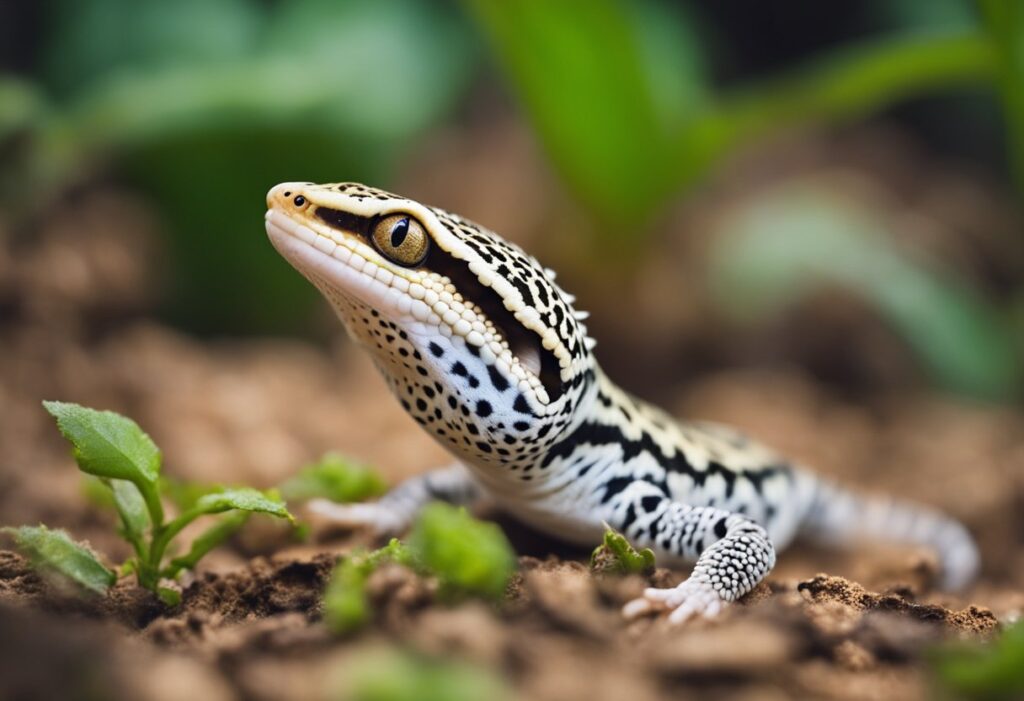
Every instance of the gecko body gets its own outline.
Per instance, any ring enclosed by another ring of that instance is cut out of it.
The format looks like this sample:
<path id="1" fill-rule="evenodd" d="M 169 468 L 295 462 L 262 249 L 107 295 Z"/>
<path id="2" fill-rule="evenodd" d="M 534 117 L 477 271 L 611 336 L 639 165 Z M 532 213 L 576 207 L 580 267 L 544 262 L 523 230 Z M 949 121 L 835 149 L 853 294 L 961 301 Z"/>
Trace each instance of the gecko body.
<path id="1" fill-rule="evenodd" d="M 661 562 L 695 562 L 692 575 L 676 588 L 648 590 L 624 609 L 630 617 L 665 608 L 675 623 L 696 615 L 711 616 L 753 588 L 774 566 L 776 553 L 801 533 L 836 543 L 866 537 L 926 545 L 938 552 L 943 586 L 956 589 L 974 577 L 979 555 L 965 527 L 931 508 L 893 500 L 863 498 L 815 475 L 723 425 L 679 421 L 617 387 L 602 371 L 574 298 L 559 287 L 554 274 L 517 246 L 459 216 L 384 191 L 353 183 L 316 184 L 291 182 L 278 185 L 267 194 L 266 230 L 275 248 L 325 296 L 353 339 L 368 351 L 404 410 L 449 451 L 457 463 L 404 482 L 374 504 L 320 505 L 321 512 L 339 521 L 395 533 L 408 525 L 420 507 L 434 498 L 464 505 L 486 497 L 533 527 L 568 541 L 591 546 L 600 540 L 606 522 L 641 547 L 652 547 Z"/>

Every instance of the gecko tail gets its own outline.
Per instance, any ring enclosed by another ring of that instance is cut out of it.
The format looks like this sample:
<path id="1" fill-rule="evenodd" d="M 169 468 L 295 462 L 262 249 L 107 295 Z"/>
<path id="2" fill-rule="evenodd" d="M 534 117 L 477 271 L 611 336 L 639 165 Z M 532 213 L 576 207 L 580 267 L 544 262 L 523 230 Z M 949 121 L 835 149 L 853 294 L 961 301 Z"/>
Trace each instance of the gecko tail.
<path id="1" fill-rule="evenodd" d="M 939 558 L 941 568 L 939 585 L 944 589 L 952 591 L 961 590 L 973 581 L 980 568 L 980 557 L 975 541 L 967 529 L 958 521 L 931 507 L 896 499 L 861 495 L 827 481 L 819 481 L 815 488 L 800 534 L 813 540 L 833 544 L 841 544 L 861 540 L 872 540 L 924 546 L 933 549 Z"/>

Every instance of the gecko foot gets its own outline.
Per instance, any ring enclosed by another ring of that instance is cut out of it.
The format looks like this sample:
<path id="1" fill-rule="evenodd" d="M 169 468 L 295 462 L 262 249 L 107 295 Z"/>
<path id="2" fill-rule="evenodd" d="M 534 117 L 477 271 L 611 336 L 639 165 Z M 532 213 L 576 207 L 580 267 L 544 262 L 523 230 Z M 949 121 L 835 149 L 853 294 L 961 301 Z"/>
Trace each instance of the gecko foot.
<path id="1" fill-rule="evenodd" d="M 352 528 L 367 528 L 377 535 L 395 535 L 408 528 L 409 522 L 394 510 L 377 503 L 358 503 L 342 504 L 323 499 L 314 499 L 307 503 L 306 507 L 308 511 L 335 525 Z"/>
<path id="2" fill-rule="evenodd" d="M 624 616 L 630 620 L 646 614 L 665 610 L 669 611 L 668 622 L 675 625 L 681 624 L 694 617 L 712 618 L 718 615 L 726 603 L 714 590 L 710 584 L 699 579 L 689 578 L 673 588 L 662 589 L 658 588 L 649 588 L 645 590 L 643 596 L 627 603 L 622 610 Z"/>

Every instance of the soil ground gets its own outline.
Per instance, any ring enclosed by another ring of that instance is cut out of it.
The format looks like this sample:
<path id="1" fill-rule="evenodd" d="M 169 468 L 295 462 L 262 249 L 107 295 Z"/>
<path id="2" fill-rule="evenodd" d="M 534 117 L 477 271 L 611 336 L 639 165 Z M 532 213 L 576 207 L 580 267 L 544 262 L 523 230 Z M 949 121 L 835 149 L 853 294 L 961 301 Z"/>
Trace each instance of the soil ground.
<path id="1" fill-rule="evenodd" d="M 710 369 L 660 392 L 658 399 L 679 415 L 731 423 L 816 469 L 860 488 L 908 496 L 940 507 L 965 521 L 979 539 L 986 569 L 972 589 L 954 597 L 933 590 L 934 563 L 927 552 L 872 546 L 842 552 L 798 546 L 786 552 L 767 581 L 717 620 L 672 629 L 661 618 L 624 622 L 618 608 L 649 582 L 593 576 L 586 566 L 588 553 L 571 550 L 496 515 L 520 553 L 520 569 L 502 606 L 439 603 L 432 585 L 397 567 L 384 568 L 370 582 L 376 617 L 364 631 L 339 638 L 321 623 L 321 593 L 335 560 L 366 540 L 365 535 L 317 529 L 309 542 L 295 543 L 284 530 L 258 519 L 185 579 L 182 605 L 167 610 L 124 579 L 104 600 L 83 600 L 39 578 L 15 552 L 0 551 L 0 696 L 6 699 L 53 698 L 211 699 L 322 699 L 343 697 L 351 671 L 365 667 L 367 655 L 397 647 L 468 662 L 496 672 L 520 699 L 916 699 L 932 694 L 925 659 L 934 645 L 949 638 L 984 639 L 1022 610 L 1024 571 L 1024 413 L 938 395 L 914 386 L 855 395 L 788 367 L 744 370 Z M 31 242 L 8 240 L 0 254 L 0 407 L 0 522 L 63 526 L 115 562 L 127 555 L 108 514 L 87 502 L 68 451 L 38 402 L 56 398 L 119 411 L 136 419 L 162 447 L 167 472 L 183 479 L 270 487 L 325 450 L 336 449 L 376 465 L 390 482 L 445 462 L 445 455 L 393 402 L 367 360 L 341 339 L 321 345 L 285 340 L 200 341 L 151 321 L 144 313 L 150 274 L 142 262 L 156 255 L 145 214 L 121 198 L 100 193 L 79 203 L 73 223 L 58 220 Z M 666 587 L 685 573 L 659 569 L 650 580 Z M 629 365 L 613 342 L 607 346 L 612 367 Z M 636 328 L 619 349 L 655 336 Z M 865 323 L 858 312 L 828 328 Z M 873 357 L 895 352 L 885 336 Z M 105 226 L 116 219 L 126 231 Z"/>

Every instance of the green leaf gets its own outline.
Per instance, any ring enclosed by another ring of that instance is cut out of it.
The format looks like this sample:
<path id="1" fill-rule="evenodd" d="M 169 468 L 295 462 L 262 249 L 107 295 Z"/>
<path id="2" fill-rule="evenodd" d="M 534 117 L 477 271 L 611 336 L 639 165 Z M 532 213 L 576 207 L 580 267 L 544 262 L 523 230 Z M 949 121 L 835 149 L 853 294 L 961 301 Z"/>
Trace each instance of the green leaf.
<path id="1" fill-rule="evenodd" d="M 263 513 L 278 517 L 285 518 L 294 523 L 295 519 L 280 500 L 275 499 L 258 490 L 250 488 L 235 488 L 204 495 L 197 500 L 193 509 L 200 514 L 212 514 L 234 509 L 250 512 Z"/>
<path id="2" fill-rule="evenodd" d="M 386 489 L 386 483 L 374 470 L 346 459 L 335 453 L 328 453 L 318 461 L 303 468 L 281 486 L 282 495 L 288 501 L 304 501 L 315 498 L 324 498 L 341 503 L 360 501 L 383 494 Z"/>
<path id="3" fill-rule="evenodd" d="M 837 197 L 833 191 L 818 187 L 799 186 L 776 192 L 736 211 L 724 225 L 723 235 L 716 240 L 709 267 L 713 291 L 719 300 L 739 321 L 761 318 L 775 313 L 821 284 L 839 285 L 872 304 L 912 348 L 937 383 L 952 390 L 979 397 L 1006 400 L 1020 395 L 1024 371 L 1008 315 L 996 308 L 952 271 L 900 249 L 873 214 Z"/>
<path id="4" fill-rule="evenodd" d="M 128 480 L 136 486 L 144 499 L 153 524 L 163 524 L 163 511 L 157 484 L 161 462 L 161 452 L 147 434 L 131 419 L 110 411 L 99 411 L 71 403 L 44 400 L 43 404 L 47 411 L 56 418 L 59 430 L 72 443 L 74 456 L 82 472 L 104 478 Z"/>
<path id="5" fill-rule="evenodd" d="M 606 524 L 606 529 L 602 544 L 595 549 L 591 558 L 591 569 L 598 572 L 615 572 L 621 574 L 650 574 L 655 568 L 655 556 L 653 551 L 647 547 L 637 552 L 624 536 Z"/>
<path id="6" fill-rule="evenodd" d="M 138 556 L 144 559 L 148 550 L 145 539 L 151 524 L 150 516 L 145 500 L 134 483 L 123 480 L 107 480 L 108 485 L 113 493 L 115 506 L 121 519 L 123 535 L 133 546 Z"/>
<path id="7" fill-rule="evenodd" d="M 88 546 L 73 541 L 64 530 L 53 530 L 41 525 L 37 527 L 26 526 L 16 527 L 3 527 L 0 531 L 12 535 L 18 548 L 32 561 L 33 565 L 44 570 L 56 572 L 91 592 L 102 594 L 116 582 L 116 574 L 104 566 Z"/>
<path id="8" fill-rule="evenodd" d="M 153 539 L 147 564 L 148 572 L 158 572 L 165 552 L 172 539 L 189 524 L 204 515 L 220 513 L 234 509 L 249 513 L 262 513 L 287 519 L 294 524 L 295 520 L 286 507 L 275 494 L 261 492 L 255 489 L 242 487 L 229 489 L 204 495 L 198 498 L 192 508 L 179 515 L 158 532 Z M 196 553 L 196 559 L 203 556 L 209 548 L 203 549 L 207 544 L 211 548 L 216 545 L 216 539 L 221 536 L 227 537 L 230 532 L 214 529 L 212 533 L 207 531 L 208 542 L 200 542 L 199 549 Z M 170 571 L 177 573 L 179 569 L 172 564 Z M 148 582 L 153 577 L 147 577 Z"/>
<path id="9" fill-rule="evenodd" d="M 83 472 L 101 477 L 126 480 L 137 484 L 144 483 L 154 484 L 159 476 L 161 459 L 160 451 L 147 434 L 131 419 L 110 411 L 98 411 L 75 404 L 56 401 L 44 401 L 43 405 L 50 414 L 56 418 L 59 430 L 72 443 L 74 456 Z"/>
<path id="10" fill-rule="evenodd" d="M 162 574 L 166 577 L 174 579 L 183 569 L 194 569 L 199 560 L 216 547 L 224 542 L 242 528 L 251 516 L 250 512 L 238 512 L 225 515 L 201 534 L 193 541 L 187 554 L 173 559 L 167 569 Z"/>
<path id="11" fill-rule="evenodd" d="M 437 576 L 444 588 L 454 594 L 473 594 L 496 600 L 503 598 L 509 580 L 516 569 L 517 560 L 514 551 L 501 530 L 496 524 L 479 521 L 471 517 L 465 510 L 442 503 L 432 503 L 422 511 L 415 524 L 409 540 L 408 547 L 416 564 Z"/>

